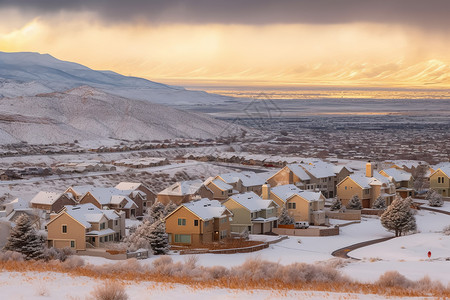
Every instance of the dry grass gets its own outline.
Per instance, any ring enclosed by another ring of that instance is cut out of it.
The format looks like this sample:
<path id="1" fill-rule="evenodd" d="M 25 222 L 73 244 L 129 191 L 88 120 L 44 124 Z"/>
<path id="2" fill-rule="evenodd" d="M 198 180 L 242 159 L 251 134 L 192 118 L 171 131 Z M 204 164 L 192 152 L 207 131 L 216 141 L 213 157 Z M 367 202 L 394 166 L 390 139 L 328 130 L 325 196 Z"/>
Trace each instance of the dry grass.
<path id="1" fill-rule="evenodd" d="M 126 294 L 124 286 L 119 282 L 112 281 L 108 281 L 103 284 L 96 287 L 95 288 L 92 293 L 92 298 L 95 300 L 126 300 L 128 299 L 128 295 Z"/>
<path id="2" fill-rule="evenodd" d="M 347 293 L 352 294 L 375 294 L 387 296 L 414 297 L 427 297 L 432 296 L 444 298 L 450 298 L 450 289 L 425 277 L 418 281 L 411 281 L 397 273 L 387 272 L 376 282 L 372 284 L 364 284 L 355 282 L 344 276 L 331 265 L 341 265 L 340 261 L 329 265 L 296 263 L 284 266 L 276 263 L 261 260 L 257 258 L 246 261 L 243 265 L 231 268 L 225 268 L 220 266 L 210 267 L 197 266 L 197 258 L 187 258 L 185 262 L 174 262 L 170 256 L 162 256 L 149 266 L 141 265 L 135 258 L 113 264 L 100 266 L 84 266 L 79 263 L 70 265 L 59 262 L 48 263 L 40 261 L 28 261 L 0 260 L 0 270 L 4 271 L 25 272 L 56 272 L 63 273 L 73 276 L 84 276 L 107 281 L 113 281 L 120 280 L 134 282 L 150 281 L 173 284 L 186 284 L 199 289 L 204 288 L 223 288 L 248 290 L 261 289 L 265 290 L 269 289 L 279 291 L 294 290 Z"/>

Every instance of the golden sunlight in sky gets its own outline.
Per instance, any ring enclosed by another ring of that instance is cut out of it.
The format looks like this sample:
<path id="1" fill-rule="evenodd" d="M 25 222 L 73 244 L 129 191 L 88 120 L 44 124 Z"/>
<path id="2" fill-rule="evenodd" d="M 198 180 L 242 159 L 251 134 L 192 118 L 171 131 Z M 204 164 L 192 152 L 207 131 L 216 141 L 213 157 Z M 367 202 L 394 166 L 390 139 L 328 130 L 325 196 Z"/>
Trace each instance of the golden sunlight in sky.
<path id="1" fill-rule="evenodd" d="M 241 24 L 197 24 L 167 23 L 163 24 L 135 23 L 105 23 L 96 21 L 89 13 L 62 13 L 50 18 L 35 18 L 20 25 L 11 22 L 17 18 L 14 14 L 0 22 L 0 51 L 10 52 L 29 51 L 51 54 L 59 59 L 76 62 L 94 69 L 115 71 L 122 74 L 142 77 L 155 81 L 180 85 L 297 85 L 301 86 L 412 87 L 449 88 L 450 81 L 450 44 L 447 32 L 431 34 L 410 26 L 364 22 L 356 22 L 340 24 L 267 24 L 263 25 Z"/>

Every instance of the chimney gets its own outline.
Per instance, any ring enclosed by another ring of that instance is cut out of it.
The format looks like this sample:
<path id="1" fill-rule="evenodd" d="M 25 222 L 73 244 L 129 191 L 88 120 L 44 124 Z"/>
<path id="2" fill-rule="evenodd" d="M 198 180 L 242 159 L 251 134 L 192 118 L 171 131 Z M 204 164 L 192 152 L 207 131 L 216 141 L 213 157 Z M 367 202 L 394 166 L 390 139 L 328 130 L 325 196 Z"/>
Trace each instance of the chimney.
<path id="1" fill-rule="evenodd" d="M 268 183 L 264 183 L 266 184 L 262 185 L 262 199 L 266 199 L 264 200 L 270 199 L 270 185 Z"/>
<path id="2" fill-rule="evenodd" d="M 373 166 L 371 162 L 369 161 L 366 165 L 366 177 L 373 177 Z"/>

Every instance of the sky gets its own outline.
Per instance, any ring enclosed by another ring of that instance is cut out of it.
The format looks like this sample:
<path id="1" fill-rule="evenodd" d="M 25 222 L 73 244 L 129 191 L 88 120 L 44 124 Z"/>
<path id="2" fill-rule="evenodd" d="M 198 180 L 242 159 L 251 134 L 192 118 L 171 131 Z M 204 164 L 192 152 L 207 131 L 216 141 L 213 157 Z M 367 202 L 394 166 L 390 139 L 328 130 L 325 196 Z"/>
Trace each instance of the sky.
<path id="1" fill-rule="evenodd" d="M 69 1 L 51 0 L 0 0 L 0 51 L 9 52 L 31 51 L 50 54 L 60 59 L 77 62 L 94 69 L 115 71 L 125 75 L 143 77 L 154 81 L 187 86 L 203 85 L 226 86 L 307 86 L 425 88 L 448 89 L 450 84 L 450 0 L 264 0 L 188 0 L 128 1 L 110 0 L 73 0 Z"/>

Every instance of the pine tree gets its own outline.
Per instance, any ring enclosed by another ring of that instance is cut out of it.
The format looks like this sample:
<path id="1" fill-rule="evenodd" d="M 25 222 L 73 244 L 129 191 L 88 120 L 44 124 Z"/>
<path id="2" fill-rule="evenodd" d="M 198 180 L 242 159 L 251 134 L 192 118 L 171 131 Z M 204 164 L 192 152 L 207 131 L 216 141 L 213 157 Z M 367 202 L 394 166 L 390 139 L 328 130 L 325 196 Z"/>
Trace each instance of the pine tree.
<path id="1" fill-rule="evenodd" d="M 149 238 L 149 243 L 152 250 L 155 255 L 163 255 L 168 253 L 169 249 L 168 236 L 165 230 L 165 223 L 161 221 L 156 221 L 156 222 L 152 224 L 150 228 L 149 227 L 150 232 L 148 236 Z"/>
<path id="2" fill-rule="evenodd" d="M 165 208 L 165 216 L 169 215 L 172 212 L 179 207 L 174 203 L 175 202 L 170 201 Z"/>
<path id="3" fill-rule="evenodd" d="M 379 196 L 374 202 L 372 208 L 377 209 L 386 209 L 386 203 L 385 199 L 381 196 Z"/>
<path id="4" fill-rule="evenodd" d="M 381 216 L 380 220 L 382 225 L 387 229 L 395 232 L 395 236 L 397 237 L 404 233 L 416 230 L 416 223 L 414 215 L 411 209 L 411 201 L 410 197 L 404 199 L 397 195 L 391 205 L 387 209 Z"/>
<path id="5" fill-rule="evenodd" d="M 157 201 L 150 207 L 150 209 L 149 213 L 153 220 L 155 221 L 162 220 L 166 215 L 166 207 L 161 202 Z"/>
<path id="6" fill-rule="evenodd" d="M 16 226 L 11 230 L 7 243 L 4 248 L 6 250 L 15 251 L 21 253 L 28 259 L 39 259 L 43 258 L 44 252 L 44 241 L 40 235 L 36 231 L 32 226 L 31 220 L 27 215 L 23 214 L 18 218 L 16 222 Z"/>
<path id="7" fill-rule="evenodd" d="M 434 190 L 430 189 L 426 196 L 426 200 L 428 200 L 429 204 L 429 206 L 438 207 L 442 207 L 444 203 L 444 202 L 441 195 Z"/>
<path id="8" fill-rule="evenodd" d="M 342 203 L 340 199 L 336 198 L 335 198 L 332 203 L 330 207 L 330 210 L 333 211 L 340 210 L 342 207 Z"/>
<path id="9" fill-rule="evenodd" d="M 278 223 L 281 225 L 290 225 L 295 223 L 294 217 L 293 219 L 289 214 L 287 208 L 286 210 L 286 205 L 284 205 L 281 211 L 281 213 L 278 219 Z"/>
<path id="10" fill-rule="evenodd" d="M 347 205 L 347 208 L 350 209 L 356 210 L 360 210 L 362 209 L 362 205 L 360 200 L 358 196 L 356 195 L 354 195 L 350 200 Z"/>
<path id="11" fill-rule="evenodd" d="M 138 250 L 139 249 L 146 249 L 151 250 L 151 248 L 149 242 L 149 238 L 150 228 L 152 224 L 153 223 L 149 221 L 145 221 L 137 227 L 137 228 L 132 234 L 125 238 L 124 242 L 127 244 L 129 250 L 134 251 Z"/>

